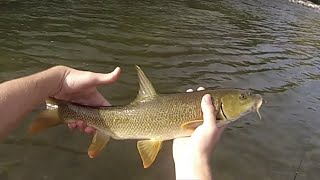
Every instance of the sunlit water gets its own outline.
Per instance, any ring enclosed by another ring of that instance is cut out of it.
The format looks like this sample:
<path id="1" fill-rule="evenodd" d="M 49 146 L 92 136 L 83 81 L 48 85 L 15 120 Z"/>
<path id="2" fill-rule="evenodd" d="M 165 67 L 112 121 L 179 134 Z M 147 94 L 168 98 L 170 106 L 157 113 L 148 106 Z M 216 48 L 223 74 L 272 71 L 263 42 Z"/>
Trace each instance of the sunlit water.
<path id="1" fill-rule="evenodd" d="M 55 65 L 67 65 L 75 68 L 109 73 L 115 66 L 120 66 L 123 70 L 121 77 L 115 85 L 100 88 L 102 94 L 114 104 L 122 104 L 130 102 L 136 95 L 138 90 L 136 73 L 133 64 L 139 64 L 152 81 L 158 92 L 165 93 L 182 92 L 189 88 L 203 87 L 231 87 L 251 89 L 262 94 L 267 101 L 261 109 L 263 120 L 259 121 L 256 113 L 246 116 L 226 130 L 213 155 L 213 171 L 216 179 L 229 180 L 239 179 L 252 180 L 260 179 L 271 180 L 293 179 L 300 161 L 302 160 L 297 179 L 317 180 L 320 176 L 320 94 L 320 31 L 320 12 L 282 0 L 265 1 L 261 0 L 217 1 L 193 0 L 179 1 L 110 1 L 77 1 L 73 0 L 35 1 L 15 0 L 17 1 L 0 1 L 0 80 L 2 81 L 33 73 Z M 80 180 L 95 179 L 174 179 L 174 166 L 172 156 L 172 142 L 165 143 L 155 163 L 148 169 L 143 169 L 134 141 L 111 141 L 100 156 L 93 160 L 88 158 L 86 151 L 91 138 L 78 132 L 70 132 L 66 126 L 57 127 L 30 139 L 22 139 L 27 126 L 35 112 L 9 137 L 0 146 L 0 179 L 18 180 L 23 179 L 43 179 L 47 180 L 74 179 Z"/>

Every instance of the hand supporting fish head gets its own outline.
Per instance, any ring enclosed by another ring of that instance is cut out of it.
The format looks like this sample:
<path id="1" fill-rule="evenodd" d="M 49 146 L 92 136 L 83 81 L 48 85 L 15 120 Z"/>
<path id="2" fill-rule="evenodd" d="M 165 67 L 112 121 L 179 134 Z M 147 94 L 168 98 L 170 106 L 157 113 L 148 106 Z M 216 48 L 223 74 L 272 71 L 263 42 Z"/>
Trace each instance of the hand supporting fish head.
<path id="1" fill-rule="evenodd" d="M 247 114 L 251 112 L 257 112 L 260 119 L 261 119 L 261 114 L 260 116 L 259 108 L 261 107 L 263 100 L 262 96 L 258 94 L 254 94 L 249 91 L 239 90 L 232 90 L 222 96 L 220 101 L 219 108 L 219 112 L 218 116 L 219 116 L 221 120 L 220 120 L 219 124 L 223 125 L 234 121 Z"/>

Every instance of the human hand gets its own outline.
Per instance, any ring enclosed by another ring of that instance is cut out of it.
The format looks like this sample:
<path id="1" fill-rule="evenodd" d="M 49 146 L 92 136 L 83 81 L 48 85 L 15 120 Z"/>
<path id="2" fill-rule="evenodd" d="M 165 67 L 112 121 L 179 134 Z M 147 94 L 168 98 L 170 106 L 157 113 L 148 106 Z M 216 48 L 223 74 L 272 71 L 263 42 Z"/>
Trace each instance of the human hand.
<path id="1" fill-rule="evenodd" d="M 64 75 L 61 83 L 60 88 L 54 96 L 55 98 L 59 99 L 73 102 L 85 105 L 96 106 L 110 106 L 110 103 L 97 91 L 97 86 L 103 85 L 110 84 L 116 81 L 119 76 L 121 71 L 119 67 L 115 68 L 112 72 L 107 74 L 97 73 L 86 71 L 82 71 L 63 66 L 64 71 Z M 95 129 L 91 127 L 87 127 L 83 121 L 77 121 L 72 123 L 68 124 L 69 128 L 72 129 L 78 128 L 79 130 L 88 134 L 91 134 L 95 132 Z"/>
<path id="2" fill-rule="evenodd" d="M 218 128 L 216 124 L 215 110 L 211 100 L 211 96 L 207 94 L 202 97 L 201 107 L 203 112 L 203 117 L 204 121 L 203 124 L 196 128 L 196 129 L 190 137 L 174 139 L 173 144 L 173 157 L 175 162 L 176 172 L 176 178 L 179 179 L 213 179 L 209 163 L 211 156 L 211 154 L 222 133 L 226 126 Z M 198 88 L 198 91 L 205 89 L 203 88 Z M 192 92 L 192 90 L 187 90 L 187 92 Z"/>

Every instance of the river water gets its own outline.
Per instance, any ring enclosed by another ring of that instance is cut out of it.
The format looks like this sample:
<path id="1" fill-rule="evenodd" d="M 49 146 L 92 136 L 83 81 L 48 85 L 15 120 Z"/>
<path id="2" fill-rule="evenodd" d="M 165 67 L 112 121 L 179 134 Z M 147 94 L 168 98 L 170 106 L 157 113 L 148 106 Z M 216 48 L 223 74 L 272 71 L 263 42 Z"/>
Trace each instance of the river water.
<path id="1" fill-rule="evenodd" d="M 116 66 L 120 66 L 123 70 L 119 81 L 114 85 L 99 88 L 104 96 L 114 104 L 124 104 L 133 100 L 138 91 L 137 80 L 134 64 L 140 65 L 160 93 L 182 92 L 189 88 L 203 87 L 230 87 L 251 89 L 262 94 L 267 101 L 261 109 L 263 120 L 258 120 L 257 114 L 250 114 L 229 127 L 224 133 L 213 155 L 212 165 L 215 179 L 230 180 L 254 180 L 258 179 L 269 180 L 293 179 L 300 162 L 302 162 L 296 179 L 318 180 L 320 176 L 320 94 L 320 15 L 318 11 L 282 0 L 240 0 L 236 1 L 228 0 L 174 0 L 155 1 L 81 0 L 54 0 L 34 1 L 15 0 L 17 1 L 0 1 L 0 82 L 40 71 L 49 67 L 62 64 L 75 68 L 100 72 L 109 72 Z M 67 127 L 57 127 L 31 138 L 24 139 L 24 133 L 36 111 L 22 123 L 23 124 L 0 145 L 0 179 L 18 180 L 23 179 L 45 180 L 68 179 L 86 180 L 91 179 L 174 179 L 174 166 L 172 158 L 172 142 L 165 142 L 155 163 L 148 169 L 143 169 L 135 141 L 111 141 L 100 156 L 93 160 L 88 158 L 86 151 L 91 138 L 78 132 L 70 132 Z"/>

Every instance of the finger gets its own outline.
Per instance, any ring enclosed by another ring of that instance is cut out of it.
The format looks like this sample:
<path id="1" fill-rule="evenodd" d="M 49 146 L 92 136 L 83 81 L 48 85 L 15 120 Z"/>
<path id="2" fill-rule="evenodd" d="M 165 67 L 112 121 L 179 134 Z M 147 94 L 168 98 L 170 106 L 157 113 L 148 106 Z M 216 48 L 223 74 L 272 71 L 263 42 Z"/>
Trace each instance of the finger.
<path id="1" fill-rule="evenodd" d="M 84 130 L 85 133 L 88 134 L 92 135 L 96 130 L 94 128 L 90 127 L 86 127 Z"/>
<path id="2" fill-rule="evenodd" d="M 97 91 L 96 91 L 94 99 L 92 102 L 95 102 L 95 105 L 100 106 L 111 106 L 111 104 Z"/>
<path id="3" fill-rule="evenodd" d="M 181 144 L 186 144 L 190 141 L 190 137 L 179 137 L 181 138 L 177 138 L 173 140 L 174 146 L 176 145 L 174 144 L 178 144 L 183 145 Z"/>
<path id="4" fill-rule="evenodd" d="M 221 135 L 227 127 L 227 125 L 225 125 L 223 126 L 218 128 L 217 133 L 220 138 Z"/>
<path id="5" fill-rule="evenodd" d="M 193 89 L 189 89 L 185 92 L 193 92 Z"/>
<path id="6" fill-rule="evenodd" d="M 215 134 L 217 141 L 221 138 L 221 137 L 224 131 L 227 126 L 227 125 L 220 127 L 216 129 L 215 133 L 216 135 Z"/>
<path id="7" fill-rule="evenodd" d="M 73 88 L 77 89 L 86 88 L 90 88 L 106 84 L 108 84 L 112 83 L 117 80 L 119 76 L 121 71 L 119 67 L 117 67 L 110 73 L 106 73 L 108 74 L 100 73 L 88 72 L 79 71 L 77 76 L 75 75 L 73 75 L 77 77 L 70 77 L 70 83 Z M 81 80 L 80 81 L 80 82 L 77 81 Z"/>
<path id="8" fill-rule="evenodd" d="M 84 130 L 86 126 L 84 122 L 82 121 L 78 121 L 76 122 L 77 124 L 78 129 L 82 132 L 84 132 Z"/>
<path id="9" fill-rule="evenodd" d="M 77 126 L 77 124 L 75 123 L 69 123 L 68 126 L 70 129 L 75 129 Z"/>
<path id="10" fill-rule="evenodd" d="M 111 104 L 96 90 L 95 92 L 87 96 L 88 97 L 83 97 L 83 99 L 79 100 L 78 99 L 78 103 L 92 106 L 110 106 Z"/>
<path id="11" fill-rule="evenodd" d="M 208 94 L 207 94 L 203 96 L 201 103 L 201 107 L 202 109 L 204 122 L 203 123 L 204 126 L 207 127 L 213 128 L 216 127 L 215 109 L 212 103 L 211 96 Z"/>
<path id="12" fill-rule="evenodd" d="M 206 89 L 203 87 L 198 87 L 197 91 L 201 91 Z"/>
<path id="13" fill-rule="evenodd" d="M 97 86 L 108 84 L 112 83 L 117 80 L 120 74 L 121 70 L 118 66 L 113 72 L 107 74 L 90 72 L 88 71 L 79 71 L 75 70 L 68 74 L 65 80 L 66 86 L 72 90 L 74 91 L 76 90 L 83 89 L 94 88 Z"/>
<path id="14" fill-rule="evenodd" d="M 118 66 L 117 68 L 116 68 L 110 73 L 106 74 L 98 73 L 93 73 L 92 75 L 94 80 L 95 79 L 96 81 L 96 85 L 110 84 L 111 83 L 115 82 L 118 78 L 120 74 L 121 70 Z"/>

